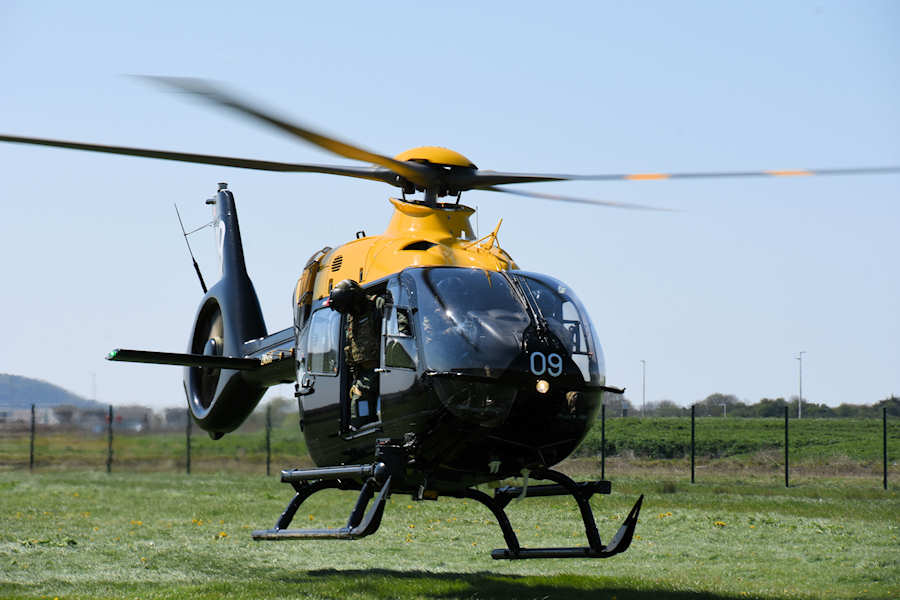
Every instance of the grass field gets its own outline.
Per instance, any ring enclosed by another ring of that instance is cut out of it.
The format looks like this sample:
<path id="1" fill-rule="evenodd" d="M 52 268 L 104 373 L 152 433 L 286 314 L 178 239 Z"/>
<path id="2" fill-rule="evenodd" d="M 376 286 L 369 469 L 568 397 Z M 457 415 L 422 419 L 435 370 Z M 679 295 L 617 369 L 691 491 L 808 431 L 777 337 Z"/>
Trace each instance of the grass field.
<path id="1" fill-rule="evenodd" d="M 113 469 L 164 470 L 184 470 L 186 458 L 186 441 L 184 432 L 156 432 L 152 433 L 115 433 L 113 445 Z M 259 471 L 265 460 L 265 432 L 261 429 L 242 428 L 216 441 L 211 440 L 206 433 L 195 428 L 191 440 L 191 455 L 193 468 L 218 470 L 227 465 L 230 469 Z M 38 469 L 89 468 L 105 469 L 108 442 L 106 434 L 52 430 L 38 432 L 35 443 L 35 464 Z M 295 419 L 292 423 L 273 428 L 271 434 L 272 463 L 275 468 L 296 463 L 309 464 L 306 446 Z M 10 435 L 0 435 L 0 470 L 22 469 L 29 467 L 29 437 L 27 432 L 20 431 Z"/>
<path id="2" fill-rule="evenodd" d="M 882 455 L 882 419 L 807 418 L 789 421 L 789 443 L 792 457 L 801 460 L 826 461 L 836 457 L 847 458 L 860 462 L 880 462 Z M 712 458 L 749 456 L 757 453 L 779 450 L 783 453 L 784 435 L 784 420 L 780 418 L 736 418 L 702 417 L 695 420 L 695 443 L 697 455 Z M 607 454 L 631 453 L 641 457 L 662 459 L 690 456 L 691 422 L 689 417 L 660 417 L 643 419 L 635 417 L 606 419 Z M 601 440 L 600 426 L 595 426 L 577 452 L 581 455 L 600 454 Z M 888 446 L 896 450 L 900 445 L 900 429 L 892 416 L 889 420 Z"/>
<path id="3" fill-rule="evenodd" d="M 870 474 L 880 478 L 882 465 L 882 424 L 880 419 L 805 419 L 790 421 L 790 455 L 798 475 Z M 761 474 L 770 473 L 777 477 L 783 470 L 784 421 L 776 418 L 761 419 L 704 417 L 696 419 L 696 452 L 699 468 L 726 471 L 749 468 Z M 636 467 L 663 466 L 689 474 L 689 463 L 684 460 L 690 453 L 690 418 L 646 418 L 607 419 L 607 455 L 626 460 L 638 457 Z M 259 472 L 265 460 L 265 435 L 262 429 L 245 426 L 215 442 L 196 428 L 192 437 L 192 465 L 196 471 L 238 470 Z M 162 470 L 185 470 L 185 434 L 179 431 L 162 433 L 115 433 L 113 469 Z M 107 453 L 107 434 L 38 430 L 35 447 L 37 469 L 86 468 L 104 469 Z M 271 432 L 272 463 L 277 468 L 284 465 L 307 464 L 306 447 L 294 416 L 284 416 Z M 29 438 L 26 430 L 0 432 L 0 471 L 27 468 L 29 463 Z M 601 436 L 598 423 L 575 454 L 580 457 L 600 456 Z M 900 448 L 900 428 L 895 417 L 889 420 L 888 441 L 895 477 L 897 453 Z"/>
<path id="4" fill-rule="evenodd" d="M 613 476 L 613 494 L 593 500 L 601 536 L 609 538 L 639 493 L 647 494 L 635 542 L 627 553 L 607 560 L 554 560 L 507 562 L 490 560 L 489 550 L 502 545 L 502 537 L 489 512 L 474 502 L 450 499 L 417 503 L 398 495 L 390 500 L 381 531 L 361 541 L 252 542 L 250 530 L 272 526 L 291 494 L 276 478 L 249 474 L 103 473 L 84 471 L 59 473 L 10 471 L 0 478 L 0 596 L 7 598 L 421 598 L 682 599 L 709 598 L 900 598 L 900 500 L 895 490 L 882 491 L 879 481 L 857 478 L 816 480 L 815 484 L 789 488 L 751 478 L 715 475 L 696 485 L 653 476 Z M 512 504 L 508 512 L 524 546 L 584 544 L 573 502 L 558 498 L 541 498 Z M 314 526 L 343 525 L 353 500 L 351 493 L 325 492 L 305 503 L 296 519 Z M 570 461 L 565 469 L 583 479 L 596 462 Z"/>

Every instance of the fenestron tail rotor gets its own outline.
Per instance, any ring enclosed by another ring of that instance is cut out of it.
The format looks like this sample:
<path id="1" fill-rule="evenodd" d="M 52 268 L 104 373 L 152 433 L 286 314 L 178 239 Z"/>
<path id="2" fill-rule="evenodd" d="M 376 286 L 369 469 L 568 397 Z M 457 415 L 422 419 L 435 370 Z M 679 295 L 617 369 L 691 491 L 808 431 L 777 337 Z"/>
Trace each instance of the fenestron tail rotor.
<path id="1" fill-rule="evenodd" d="M 900 173 L 900 166 L 890 166 L 781 170 L 684 172 L 663 173 L 563 174 L 516 173 L 480 170 L 465 157 L 451 150 L 435 147 L 422 147 L 404 152 L 392 158 L 335 138 L 270 113 L 236 97 L 210 82 L 198 79 L 166 77 L 141 77 L 146 79 L 198 97 L 217 106 L 227 108 L 252 119 L 260 121 L 341 157 L 368 163 L 375 166 L 364 167 L 284 162 L 149 149 L 7 135 L 0 135 L 0 141 L 57 147 L 98 152 L 267 171 L 320 173 L 378 181 L 400 188 L 406 193 L 424 192 L 424 204 L 434 204 L 438 198 L 471 190 L 481 190 L 549 200 L 640 210 L 663 210 L 667 209 L 637 204 L 510 189 L 499 186 L 556 181 L 652 181 L 665 180 L 893 174 Z"/>

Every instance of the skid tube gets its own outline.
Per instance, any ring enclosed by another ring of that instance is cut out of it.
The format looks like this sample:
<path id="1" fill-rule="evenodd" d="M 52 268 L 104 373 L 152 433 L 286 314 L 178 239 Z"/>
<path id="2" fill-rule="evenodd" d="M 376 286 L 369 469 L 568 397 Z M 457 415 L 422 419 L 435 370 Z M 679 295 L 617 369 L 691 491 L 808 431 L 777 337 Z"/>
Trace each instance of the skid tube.
<path id="1" fill-rule="evenodd" d="M 561 558 L 607 558 L 627 550 L 632 540 L 644 496 L 640 496 L 609 544 L 603 545 L 595 523 L 589 500 L 594 493 L 610 493 L 610 482 L 602 481 L 577 483 L 562 473 L 549 469 L 541 469 L 530 473 L 533 478 L 553 481 L 557 484 L 525 487 L 505 487 L 497 489 L 493 498 L 476 489 L 468 488 L 463 491 L 462 496 L 482 503 L 493 513 L 503 533 L 508 548 L 492 550 L 491 557 L 496 560 L 506 559 Z M 589 547 L 522 548 L 503 508 L 515 497 L 521 498 L 559 495 L 571 495 L 578 505 L 582 518 Z"/>
<path id="2" fill-rule="evenodd" d="M 492 559 L 577 558 L 607 558 L 626 551 L 633 538 L 643 499 L 641 495 L 610 542 L 604 546 L 599 535 L 589 501 L 594 493 L 610 494 L 610 484 L 606 480 L 577 483 L 562 473 L 549 469 L 541 469 L 530 473 L 533 478 L 553 481 L 554 485 L 540 485 L 519 487 L 509 486 L 496 489 L 493 497 L 472 487 L 444 494 L 451 497 L 468 498 L 483 504 L 493 513 L 501 529 L 507 548 L 492 550 Z M 396 477 L 402 490 L 405 473 L 405 456 L 397 446 L 381 446 L 378 455 L 379 461 L 371 465 L 358 465 L 282 471 L 282 481 L 292 485 L 296 493 L 272 529 L 253 531 L 253 540 L 346 539 L 351 541 L 376 533 L 381 524 L 386 502 L 392 491 L 392 480 Z M 504 509 L 514 498 L 520 498 L 571 495 L 579 507 L 589 546 L 574 547 L 526 548 L 521 546 Z M 289 527 L 301 504 L 313 494 L 328 489 L 359 490 L 358 498 L 345 527 L 330 529 L 290 529 Z M 376 502 L 366 511 L 374 496 Z"/>
<path id="3" fill-rule="evenodd" d="M 252 531 L 253 540 L 266 541 L 308 539 L 338 539 L 353 540 L 368 536 L 376 532 L 380 526 L 386 502 L 391 493 L 392 481 L 395 477 L 401 481 L 404 477 L 406 457 L 403 449 L 384 440 L 376 446 L 377 463 L 369 465 L 355 465 L 305 469 L 285 470 L 281 472 L 281 481 L 292 485 L 296 493 L 272 529 Z M 359 495 L 345 527 L 331 529 L 288 529 L 300 505 L 310 496 L 325 489 L 359 490 Z M 371 508 L 365 511 L 377 490 L 378 494 Z"/>

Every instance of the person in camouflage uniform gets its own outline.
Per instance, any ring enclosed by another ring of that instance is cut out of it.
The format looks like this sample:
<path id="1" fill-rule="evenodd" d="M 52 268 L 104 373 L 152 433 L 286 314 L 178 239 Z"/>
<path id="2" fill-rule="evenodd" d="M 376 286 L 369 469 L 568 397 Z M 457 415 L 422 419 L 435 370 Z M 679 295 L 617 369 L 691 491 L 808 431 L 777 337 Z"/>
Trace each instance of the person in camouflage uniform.
<path id="1" fill-rule="evenodd" d="M 349 370 L 351 383 L 349 392 L 350 400 L 350 424 L 353 428 L 377 419 L 378 383 L 376 369 L 379 365 L 379 357 L 381 314 L 384 304 L 384 298 L 366 295 L 356 282 L 348 279 L 337 284 L 330 295 L 332 309 L 346 314 L 346 345 L 344 349 L 346 362 Z"/>

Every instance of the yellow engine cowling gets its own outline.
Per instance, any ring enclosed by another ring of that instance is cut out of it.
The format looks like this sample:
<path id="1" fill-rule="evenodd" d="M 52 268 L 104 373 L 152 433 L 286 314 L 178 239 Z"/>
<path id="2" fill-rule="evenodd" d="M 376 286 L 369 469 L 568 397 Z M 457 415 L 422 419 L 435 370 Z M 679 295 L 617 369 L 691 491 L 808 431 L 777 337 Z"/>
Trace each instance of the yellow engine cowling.
<path id="1" fill-rule="evenodd" d="M 321 257 L 312 296 L 317 299 L 327 296 L 334 284 L 345 279 L 352 279 L 361 283 L 376 280 L 412 266 L 456 266 L 478 268 L 498 271 L 518 268 L 514 261 L 496 242 L 496 230 L 483 240 L 476 240 L 470 222 L 474 209 L 456 204 L 422 205 L 390 198 L 395 210 L 385 232 L 380 235 L 363 237 L 338 247 Z"/>

